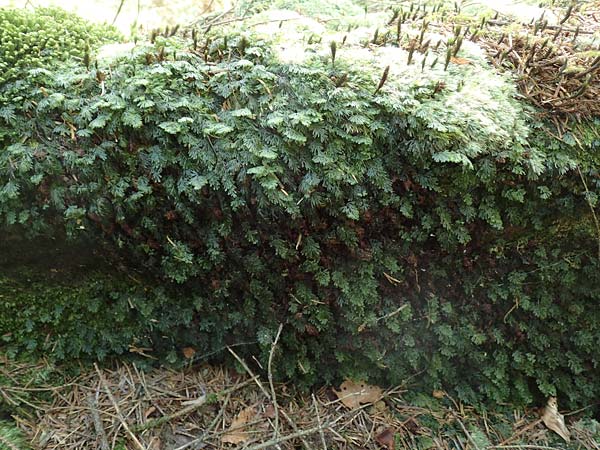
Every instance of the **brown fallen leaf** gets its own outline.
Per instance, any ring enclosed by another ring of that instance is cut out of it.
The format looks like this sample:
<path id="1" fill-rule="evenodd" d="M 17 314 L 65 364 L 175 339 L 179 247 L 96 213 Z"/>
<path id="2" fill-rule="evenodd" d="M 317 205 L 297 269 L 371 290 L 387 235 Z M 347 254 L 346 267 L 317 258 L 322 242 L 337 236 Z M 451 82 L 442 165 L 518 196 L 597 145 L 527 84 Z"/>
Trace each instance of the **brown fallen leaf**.
<path id="1" fill-rule="evenodd" d="M 392 428 L 387 428 L 382 431 L 375 437 L 375 441 L 384 448 L 388 450 L 395 450 L 395 438 L 394 440 L 395 430 Z"/>
<path id="2" fill-rule="evenodd" d="M 222 436 L 222 442 L 236 445 L 247 442 L 250 438 L 250 434 L 246 430 L 246 425 L 254 419 L 256 415 L 256 411 L 254 407 L 247 407 L 240 412 L 233 420 L 227 432 Z"/>
<path id="3" fill-rule="evenodd" d="M 263 414 L 265 418 L 273 419 L 275 416 L 275 408 L 273 404 L 268 404 L 270 405 L 267 405 Z"/>
<path id="4" fill-rule="evenodd" d="M 144 419 L 149 419 L 147 418 L 151 416 L 150 415 L 154 413 L 157 409 L 155 406 L 151 406 L 144 412 L 143 417 L 144 415 Z"/>
<path id="5" fill-rule="evenodd" d="M 570 432 L 566 426 L 564 422 L 564 417 L 560 414 L 558 410 L 557 399 L 554 397 L 550 397 L 545 408 L 544 408 L 542 416 L 542 420 L 546 426 L 548 428 L 556 433 L 563 438 L 566 442 L 570 442 Z"/>
<path id="6" fill-rule="evenodd" d="M 160 438 L 158 437 L 153 437 L 148 447 L 149 450 L 162 450 L 163 448 L 162 442 Z"/>
<path id="7" fill-rule="evenodd" d="M 361 404 L 368 403 L 376 403 L 382 396 L 382 389 L 376 386 L 372 386 L 362 382 L 354 382 L 350 380 L 345 380 L 340 386 L 340 391 L 333 390 L 342 403 L 347 407 L 351 409 L 358 408 Z"/>
<path id="8" fill-rule="evenodd" d="M 445 397 L 445 392 L 441 390 L 435 390 L 432 392 L 432 396 L 437 399 L 441 399 Z"/>
<path id="9" fill-rule="evenodd" d="M 184 347 L 182 350 L 182 352 L 185 358 L 187 359 L 191 359 L 195 355 L 196 351 L 194 348 L 190 347 Z"/>

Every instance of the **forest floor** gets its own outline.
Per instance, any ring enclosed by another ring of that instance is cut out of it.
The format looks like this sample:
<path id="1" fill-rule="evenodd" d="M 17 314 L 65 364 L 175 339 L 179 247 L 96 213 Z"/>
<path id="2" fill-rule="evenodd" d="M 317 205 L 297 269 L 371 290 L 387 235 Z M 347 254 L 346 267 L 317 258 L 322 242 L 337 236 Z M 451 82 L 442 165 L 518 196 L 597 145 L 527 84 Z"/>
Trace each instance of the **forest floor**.
<path id="1" fill-rule="evenodd" d="M 191 366 L 180 369 L 159 368 L 142 370 L 134 364 L 120 363 L 110 368 L 82 367 L 78 376 L 68 375 L 45 361 L 24 364 L 0 355 L 0 413 L 10 414 L 25 438 L 33 448 L 51 450 L 99 449 L 103 450 L 268 449 L 442 449 L 446 450 L 525 449 L 553 450 L 600 449 L 600 423 L 588 417 L 591 407 L 576 411 L 563 412 L 570 435 L 569 444 L 545 426 L 541 416 L 544 408 L 520 409 L 501 405 L 492 412 L 464 405 L 442 391 L 419 393 L 411 390 L 409 380 L 406 385 L 384 390 L 361 383 L 344 382 L 339 388 L 323 387 L 313 392 L 300 392 L 289 384 L 273 384 L 267 375 L 263 379 L 251 371 L 245 361 L 237 359 L 244 373 L 213 366 Z M 237 357 L 234 348 L 228 350 Z"/>

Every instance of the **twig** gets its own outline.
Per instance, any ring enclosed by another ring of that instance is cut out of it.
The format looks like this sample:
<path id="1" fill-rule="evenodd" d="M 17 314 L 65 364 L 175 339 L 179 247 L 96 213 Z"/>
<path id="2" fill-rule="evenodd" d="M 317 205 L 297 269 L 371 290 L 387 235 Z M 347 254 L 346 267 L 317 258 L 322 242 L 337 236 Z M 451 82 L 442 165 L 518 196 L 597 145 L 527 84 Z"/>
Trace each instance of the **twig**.
<path id="1" fill-rule="evenodd" d="M 598 244 L 598 258 L 600 261 L 600 224 L 599 220 L 597 216 L 593 205 L 589 199 L 589 195 L 590 193 L 586 182 L 580 169 L 579 165 L 577 165 L 577 170 L 586 192 L 586 200 L 590 208 L 594 223 L 596 228 Z"/>
<path id="2" fill-rule="evenodd" d="M 206 24 L 205 32 L 209 29 L 214 25 L 219 25 L 221 24 L 217 21 L 219 20 L 231 12 L 234 8 L 230 8 L 230 9 L 224 11 L 220 14 L 218 15 Z M 199 19 L 199 20 L 193 23 L 192 25 L 194 25 L 200 21 L 202 19 Z"/>
<path id="3" fill-rule="evenodd" d="M 500 446 L 505 445 L 514 440 L 520 436 L 527 431 L 528 431 L 538 425 L 541 421 L 541 419 L 537 419 L 537 420 L 529 424 L 508 438 L 498 444 L 498 446 Z"/>
<path id="4" fill-rule="evenodd" d="M 502 20 L 497 20 L 491 19 L 486 21 L 486 24 L 496 26 L 504 26 L 513 24 L 514 22 Z M 549 25 L 551 24 L 545 26 L 546 29 L 551 30 L 557 30 L 559 29 L 564 32 L 575 32 L 577 28 L 568 28 L 562 27 L 558 25 Z M 581 34 L 594 34 L 594 30 L 582 30 L 580 29 L 578 33 Z M 534 27 L 526 23 L 521 23 L 522 26 L 530 28 Z"/>
<path id="5" fill-rule="evenodd" d="M 189 447 L 197 443 L 200 443 L 206 439 L 211 429 L 215 427 L 221 419 L 223 415 L 227 405 L 231 397 L 231 393 L 229 393 L 225 399 L 222 406 L 217 415 L 206 429 L 204 433 L 200 437 L 181 446 L 174 450 L 184 450 Z"/>
<path id="6" fill-rule="evenodd" d="M 120 4 L 119 5 L 116 13 L 111 24 L 114 25 L 119 15 L 120 14 L 125 1 L 126 0 L 121 0 Z"/>
<path id="7" fill-rule="evenodd" d="M 480 449 L 477 445 L 477 444 L 474 440 L 457 414 L 453 411 L 451 411 L 455 419 L 456 419 L 463 430 L 466 436 L 476 450 L 480 450 Z"/>
<path id="8" fill-rule="evenodd" d="M 273 437 L 274 439 L 278 438 L 279 434 L 279 411 L 277 402 L 275 389 L 273 381 L 272 367 L 272 363 L 276 346 L 278 342 L 284 325 L 280 323 L 277 334 L 273 343 L 270 350 L 268 362 L 268 379 L 270 387 L 271 393 L 271 397 L 272 403 L 274 407 L 274 428 Z"/>
<path id="9" fill-rule="evenodd" d="M 268 397 L 270 397 L 270 394 L 261 382 L 258 376 L 254 374 L 242 358 L 229 347 L 227 347 L 228 350 L 234 357 L 243 367 L 246 371 L 251 377 L 251 381 L 254 381 L 264 394 Z"/>
<path id="10" fill-rule="evenodd" d="M 317 419 L 319 427 L 323 426 L 322 425 L 318 407 L 318 404 L 315 397 L 314 392 L 312 395 L 312 399 L 315 410 L 315 412 Z M 324 434 L 323 429 L 320 429 L 320 433 L 321 441 L 323 446 L 323 450 L 328 450 L 328 449 Z"/>
<path id="11" fill-rule="evenodd" d="M 120 408 L 113 395 L 102 373 L 99 369 L 96 363 L 94 363 L 94 367 L 99 376 L 100 382 L 105 390 L 110 400 L 114 407 L 120 422 L 123 427 L 132 440 L 140 450 L 146 450 L 145 448 L 137 438 L 132 432 L 122 415 Z"/>
<path id="12" fill-rule="evenodd" d="M 324 426 L 317 426 L 306 430 L 298 431 L 289 435 L 276 439 L 271 440 L 248 448 L 247 450 L 259 450 L 263 449 L 294 439 L 303 437 L 323 430 L 324 429 L 328 428 L 328 424 Z"/>
<path id="13" fill-rule="evenodd" d="M 202 16 L 208 12 L 212 6 L 215 0 L 210 0 L 209 4 L 207 5 L 199 15 Z"/>
<path id="14" fill-rule="evenodd" d="M 86 400 L 89 406 L 90 415 L 91 415 L 96 435 L 100 442 L 100 450 L 109 450 L 110 448 L 107 438 L 97 406 L 97 398 L 93 395 L 89 395 Z"/>
<path id="15" fill-rule="evenodd" d="M 564 414 L 565 417 L 578 414 L 588 409 L 598 405 L 600 403 L 596 402 L 581 408 Z"/>
<path id="16" fill-rule="evenodd" d="M 490 446 L 486 448 L 491 449 L 525 449 L 546 450 L 561 450 L 561 449 L 554 447 L 545 446 L 533 445 L 505 445 L 501 446 L 499 445 L 497 446 Z"/>
<path id="17" fill-rule="evenodd" d="M 260 25 L 263 25 L 276 22 L 278 23 L 296 20 L 300 20 L 294 16 L 293 18 L 277 19 L 269 20 L 248 24 L 247 23 L 247 27 L 252 27 Z M 210 23 L 210 27 L 216 26 L 214 27 L 242 21 L 250 19 L 252 17 L 239 17 L 235 18 L 229 19 L 214 23 Z"/>
<path id="18" fill-rule="evenodd" d="M 134 427 L 135 432 L 147 430 L 169 422 L 180 417 L 185 416 L 193 412 L 208 403 L 212 403 L 209 396 L 203 396 L 184 408 L 172 414 L 166 415 Z M 242 383 L 220 392 L 215 395 L 227 395 L 255 381 L 254 379 L 249 379 Z"/>
<path id="19" fill-rule="evenodd" d="M 264 386 L 260 381 L 259 377 L 255 375 L 242 358 L 237 355 L 229 346 L 228 350 L 243 367 L 256 383 L 263 393 L 270 399 L 270 394 Z M 296 425 L 286 413 L 282 409 L 281 413 L 293 430 L 298 433 L 300 432 Z M 311 446 L 302 438 L 302 443 L 306 449 L 311 449 Z"/>

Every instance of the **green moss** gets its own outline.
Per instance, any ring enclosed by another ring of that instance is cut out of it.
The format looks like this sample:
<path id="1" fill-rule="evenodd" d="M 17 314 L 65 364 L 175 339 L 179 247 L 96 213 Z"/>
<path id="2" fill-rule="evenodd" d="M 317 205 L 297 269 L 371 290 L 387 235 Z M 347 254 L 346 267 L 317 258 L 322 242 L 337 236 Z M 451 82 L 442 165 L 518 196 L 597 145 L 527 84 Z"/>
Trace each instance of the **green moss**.
<path id="1" fill-rule="evenodd" d="M 38 8 L 33 11 L 28 9 L 0 9 L 0 84 L 22 77 L 26 68 L 48 67 L 74 58 L 81 62 L 89 48 L 93 49 L 105 43 L 121 41 L 122 37 L 116 29 L 110 26 L 93 24 L 75 15 L 57 8 Z"/>
<path id="2" fill-rule="evenodd" d="M 600 322 L 597 235 L 590 211 L 599 192 L 597 122 L 557 139 L 548 134 L 531 109 L 517 102 L 511 80 L 492 72 L 475 46 L 463 46 L 473 64 L 442 69 L 405 63 L 405 52 L 396 48 L 361 49 L 354 43 L 341 47 L 332 66 L 329 43 L 309 45 L 296 61 L 286 60 L 278 36 L 261 38 L 229 30 L 212 30 L 209 42 L 196 44 L 178 39 L 157 39 L 156 45 L 142 45 L 126 56 L 98 64 L 105 94 L 99 99 L 98 73 L 77 66 L 57 71 L 30 71 L 28 80 L 6 87 L 0 126 L 6 149 L 0 153 L 0 220 L 5 228 L 39 236 L 52 231 L 106 243 L 116 264 L 125 261 L 127 269 L 115 275 L 94 271 L 49 285 L 42 277 L 4 277 L 2 311 L 6 344 L 17 351 L 26 348 L 61 358 L 100 357 L 127 352 L 131 346 L 146 347 L 167 361 L 177 360 L 177 349 L 190 344 L 202 355 L 220 356 L 227 345 L 240 344 L 240 353 L 266 362 L 278 324 L 283 323 L 277 376 L 308 385 L 347 376 L 366 377 L 380 383 L 400 383 L 418 373 L 422 386 L 450 389 L 465 402 L 481 400 L 531 402 L 536 396 L 561 395 L 561 404 L 585 404 L 598 396 Z M 578 171 L 587 181 L 587 193 Z"/>

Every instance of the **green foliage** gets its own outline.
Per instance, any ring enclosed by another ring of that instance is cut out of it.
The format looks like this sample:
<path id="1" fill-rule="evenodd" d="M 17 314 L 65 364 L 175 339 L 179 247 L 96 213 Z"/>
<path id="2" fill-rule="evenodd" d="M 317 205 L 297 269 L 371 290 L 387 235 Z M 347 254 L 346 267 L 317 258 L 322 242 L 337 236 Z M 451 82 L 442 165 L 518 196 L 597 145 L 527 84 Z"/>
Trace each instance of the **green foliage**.
<path id="1" fill-rule="evenodd" d="M 2 279 L 2 334 L 11 348 L 52 352 L 57 357 L 103 356 L 127 351 L 132 346 L 150 348 L 171 360 L 180 346 L 191 345 L 205 355 L 240 342 L 251 342 L 240 353 L 258 352 L 266 360 L 279 322 L 284 324 L 278 375 L 312 383 L 343 376 L 366 377 L 376 382 L 399 383 L 418 373 L 421 384 L 452 389 L 462 400 L 531 401 L 536 394 L 565 396 L 564 404 L 583 404 L 599 396 L 600 286 L 596 229 L 590 213 L 599 192 L 597 123 L 588 124 L 584 134 L 556 140 L 515 99 L 512 84 L 480 63 L 423 72 L 419 64 L 394 64 L 385 85 L 374 95 L 388 58 L 398 56 L 400 49 L 338 51 L 335 66 L 311 46 L 298 63 L 286 65 L 266 41 L 236 33 L 214 33 L 200 46 L 162 38 L 91 72 L 81 66 L 58 72 L 36 70 L 3 88 L 0 109 L 0 220 L 5 228 L 35 234 L 54 232 L 106 242 L 132 268 L 142 269 L 151 279 L 91 275 L 49 286 L 42 282 Z"/>
<path id="2" fill-rule="evenodd" d="M 0 450 L 26 450 L 31 448 L 26 442 L 21 433 L 14 425 L 0 420 Z"/>
<path id="3" fill-rule="evenodd" d="M 27 68 L 46 67 L 77 57 L 81 62 L 89 50 L 106 43 L 119 41 L 123 38 L 118 31 L 110 26 L 93 24 L 82 19 L 78 16 L 57 8 L 38 8 L 33 11 L 26 9 L 0 9 L 0 84 L 18 78 Z"/>
<path id="4" fill-rule="evenodd" d="M 4 330 L 13 330 L 2 336 L 3 342 L 9 345 L 16 342 L 24 349 L 38 353 L 51 352 L 54 357 L 61 359 L 86 356 L 101 359 L 111 355 L 127 353 L 131 346 L 137 345 L 139 340 L 152 330 L 152 321 L 157 321 L 156 332 L 167 332 L 169 326 L 189 325 L 189 318 L 186 322 L 181 318 L 174 323 L 161 311 L 171 309 L 165 302 L 166 298 L 159 288 L 149 293 L 142 287 L 126 283 L 124 279 L 91 274 L 75 283 L 55 282 L 51 276 L 40 280 L 38 275 L 38 279 L 32 276 L 20 281 L 3 277 L 0 282 L 3 315 L 0 324 Z M 194 309 L 185 305 L 183 315 L 190 315 Z M 174 307 L 172 311 L 174 315 L 183 312 Z M 18 315 L 13 312 L 21 310 Z"/>

